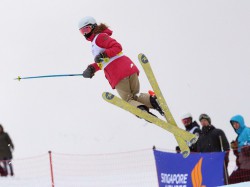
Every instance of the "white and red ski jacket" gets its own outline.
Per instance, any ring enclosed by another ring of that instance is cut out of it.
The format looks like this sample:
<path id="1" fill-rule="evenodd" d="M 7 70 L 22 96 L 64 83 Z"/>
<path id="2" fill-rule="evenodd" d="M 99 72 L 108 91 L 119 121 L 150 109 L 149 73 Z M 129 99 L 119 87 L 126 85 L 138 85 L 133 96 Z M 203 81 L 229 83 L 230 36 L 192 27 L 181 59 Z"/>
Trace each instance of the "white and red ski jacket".
<path id="1" fill-rule="evenodd" d="M 100 53 L 103 52 L 109 57 L 109 61 L 107 63 L 103 63 L 103 67 L 106 79 L 108 80 L 112 88 L 115 89 L 115 86 L 123 79 L 135 73 L 139 75 L 139 71 L 135 64 L 131 61 L 131 59 L 126 56 L 122 54 L 122 46 L 114 39 L 110 37 L 112 35 L 112 31 L 108 29 L 105 29 L 102 33 L 95 35 L 89 36 L 88 40 L 92 42 L 92 52 L 94 56 L 94 57 Z M 90 64 L 95 68 L 95 72 L 101 69 L 99 65 L 96 63 L 92 63 L 94 64 Z"/>

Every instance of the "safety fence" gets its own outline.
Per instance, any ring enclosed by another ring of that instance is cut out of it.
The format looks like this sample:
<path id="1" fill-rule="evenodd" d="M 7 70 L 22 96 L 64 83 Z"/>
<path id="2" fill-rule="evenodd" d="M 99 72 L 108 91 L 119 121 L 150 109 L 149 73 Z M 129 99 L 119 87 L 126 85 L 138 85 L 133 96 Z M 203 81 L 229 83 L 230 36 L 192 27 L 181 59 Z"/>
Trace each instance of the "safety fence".
<path id="1" fill-rule="evenodd" d="M 110 154 L 80 155 L 65 154 L 50 152 L 48 154 L 40 155 L 36 157 L 21 159 L 13 159 L 13 165 L 15 176 L 13 177 L 10 176 L 6 177 L 0 177 L 0 186 L 17 187 L 17 186 L 24 187 L 55 187 L 115 187 L 119 186 L 134 187 L 148 187 L 157 186 L 157 179 L 152 148 L 144 150 L 120 153 Z"/>
<path id="2" fill-rule="evenodd" d="M 7 187 L 56 187 L 118 187 L 155 187 L 159 186 L 154 155 L 152 149 L 141 150 L 128 152 L 108 154 L 79 155 L 73 154 L 66 154 L 50 152 L 46 154 L 28 158 L 12 160 L 15 176 L 0 177 L 0 186 Z M 229 162 L 228 166 L 229 180 L 232 183 L 236 183 L 244 181 L 250 181 L 250 151 L 246 150 L 236 155 L 230 150 Z M 168 149 L 163 151 L 171 152 Z"/>

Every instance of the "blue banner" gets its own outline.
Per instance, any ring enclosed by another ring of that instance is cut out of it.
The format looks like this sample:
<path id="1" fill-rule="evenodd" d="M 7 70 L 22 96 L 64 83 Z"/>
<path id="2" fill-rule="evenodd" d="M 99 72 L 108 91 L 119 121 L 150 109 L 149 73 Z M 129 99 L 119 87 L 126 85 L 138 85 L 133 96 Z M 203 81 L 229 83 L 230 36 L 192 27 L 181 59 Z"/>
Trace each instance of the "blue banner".
<path id="1" fill-rule="evenodd" d="M 225 154 L 224 152 L 204 153 L 196 153 L 190 154 L 187 158 L 183 158 L 181 154 L 174 153 L 170 153 L 154 150 L 154 154 L 156 163 L 158 177 L 159 187 L 212 187 L 222 185 L 224 185 L 224 158 Z"/>

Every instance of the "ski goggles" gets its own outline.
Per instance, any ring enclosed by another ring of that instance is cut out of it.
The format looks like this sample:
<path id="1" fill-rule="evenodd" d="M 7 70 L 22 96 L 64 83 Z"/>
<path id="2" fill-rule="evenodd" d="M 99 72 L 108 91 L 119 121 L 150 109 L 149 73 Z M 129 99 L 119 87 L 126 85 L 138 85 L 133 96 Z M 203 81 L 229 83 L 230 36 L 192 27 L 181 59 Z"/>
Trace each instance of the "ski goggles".
<path id="1" fill-rule="evenodd" d="M 81 27 L 83 28 L 79 29 L 82 34 L 84 35 L 89 34 L 92 30 L 92 26 L 88 25 L 90 26 Z"/>

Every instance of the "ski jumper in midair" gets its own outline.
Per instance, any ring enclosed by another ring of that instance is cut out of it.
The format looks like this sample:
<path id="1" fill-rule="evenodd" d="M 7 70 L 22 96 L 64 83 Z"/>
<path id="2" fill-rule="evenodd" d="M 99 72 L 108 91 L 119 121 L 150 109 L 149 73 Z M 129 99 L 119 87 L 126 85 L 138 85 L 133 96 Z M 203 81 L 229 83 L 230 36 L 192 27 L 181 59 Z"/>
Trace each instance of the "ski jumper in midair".
<path id="1" fill-rule="evenodd" d="M 142 93 L 138 95 L 140 89 L 140 85 L 138 77 L 139 75 L 139 71 L 136 65 L 132 61 L 131 59 L 122 53 L 122 46 L 115 39 L 111 38 L 112 32 L 105 24 L 98 25 L 93 17 L 86 17 L 79 21 L 79 29 L 86 39 L 86 40 L 91 42 L 92 49 L 92 53 L 94 57 L 95 62 L 89 65 L 83 73 L 83 78 L 92 78 L 96 71 L 103 70 L 106 78 L 113 89 L 116 89 L 121 98 L 126 101 L 132 105 L 137 107 L 148 112 L 153 115 L 153 114 L 149 112 L 149 108 L 159 109 L 159 105 L 156 101 L 156 98 L 146 93 Z"/>

